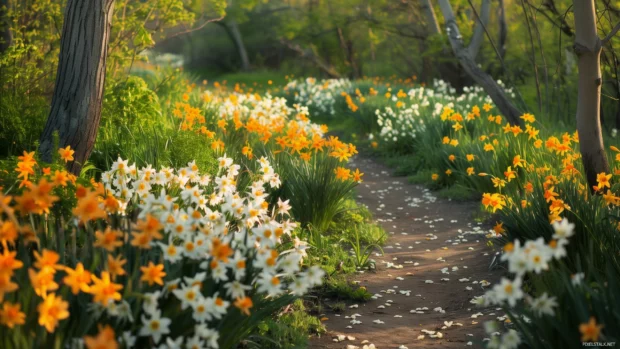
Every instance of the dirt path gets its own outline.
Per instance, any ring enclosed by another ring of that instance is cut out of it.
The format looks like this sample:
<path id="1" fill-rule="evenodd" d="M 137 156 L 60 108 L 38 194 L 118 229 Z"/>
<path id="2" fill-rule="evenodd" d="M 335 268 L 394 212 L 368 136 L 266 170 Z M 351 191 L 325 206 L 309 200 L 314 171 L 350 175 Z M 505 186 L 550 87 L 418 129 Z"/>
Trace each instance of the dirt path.
<path id="1" fill-rule="evenodd" d="M 495 309 L 481 309 L 470 302 L 475 296 L 481 296 L 488 287 L 483 287 L 485 280 L 493 284 L 500 278 L 501 270 L 488 271 L 493 252 L 486 244 L 485 236 L 489 229 L 473 221 L 472 216 L 479 208 L 478 203 L 458 203 L 436 198 L 425 188 L 409 184 L 404 177 L 391 177 L 391 170 L 367 158 L 357 158 L 353 164 L 365 173 L 364 181 L 358 188 L 358 202 L 368 206 L 390 236 L 384 248 L 385 256 L 373 256 L 377 263 L 377 272 L 368 272 L 351 277 L 375 296 L 368 303 L 350 304 L 342 314 L 326 313 L 328 334 L 313 339 L 309 348 L 361 348 L 372 343 L 378 349 L 401 348 L 443 348 L 480 347 L 484 334 L 482 323 L 504 315 Z M 333 341 L 337 335 L 353 336 L 354 340 Z M 362 323 L 352 325 L 353 319 Z M 426 333 L 422 330 L 435 331 Z"/>

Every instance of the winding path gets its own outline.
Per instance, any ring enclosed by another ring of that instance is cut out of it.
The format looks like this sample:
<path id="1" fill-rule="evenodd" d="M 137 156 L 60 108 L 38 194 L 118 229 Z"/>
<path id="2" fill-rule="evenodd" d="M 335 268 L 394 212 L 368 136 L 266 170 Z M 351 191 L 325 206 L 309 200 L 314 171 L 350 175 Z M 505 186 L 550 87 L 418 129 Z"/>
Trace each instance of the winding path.
<path id="1" fill-rule="evenodd" d="M 486 281 L 492 284 L 498 281 L 502 271 L 488 269 L 494 253 L 487 245 L 485 236 L 489 229 L 473 221 L 472 216 L 479 209 L 477 203 L 454 202 L 437 198 L 426 188 L 409 184 L 405 177 L 391 177 L 391 170 L 369 158 L 356 158 L 352 165 L 365 173 L 364 181 L 357 189 L 359 203 L 368 206 L 376 219 L 390 236 L 384 248 L 385 256 L 376 255 L 377 271 L 354 275 L 351 280 L 358 281 L 374 296 L 369 302 L 357 304 L 349 303 L 342 315 L 331 312 L 325 314 L 328 333 L 319 338 L 312 338 L 310 348 L 363 348 L 372 344 L 378 349 L 401 348 L 463 348 L 480 347 L 484 335 L 483 322 L 501 317 L 503 313 L 495 309 L 481 309 L 469 301 L 484 293 Z M 362 322 L 352 325 L 351 320 Z"/>

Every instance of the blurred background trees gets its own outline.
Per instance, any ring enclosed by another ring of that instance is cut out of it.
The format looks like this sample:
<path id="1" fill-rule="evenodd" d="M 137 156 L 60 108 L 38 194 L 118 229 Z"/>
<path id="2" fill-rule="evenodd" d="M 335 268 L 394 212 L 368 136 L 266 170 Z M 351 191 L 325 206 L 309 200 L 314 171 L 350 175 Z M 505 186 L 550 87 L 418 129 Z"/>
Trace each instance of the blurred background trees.
<path id="1" fill-rule="evenodd" d="M 227 74 L 267 72 L 273 78 L 289 76 L 341 77 L 358 78 L 380 76 L 410 79 L 429 84 L 435 79 L 444 79 L 457 89 L 474 83 L 452 51 L 438 1 L 431 0 L 123 0 L 115 6 L 107 67 L 108 75 L 106 92 L 126 82 L 128 71 L 148 65 L 146 52 L 155 53 L 161 58 L 171 53 L 182 57 L 182 67 L 200 79 L 226 79 Z M 449 0 L 464 42 L 481 71 L 517 90 L 514 106 L 555 122 L 574 123 L 577 98 L 577 58 L 574 52 L 574 20 L 571 0 Z M 48 114 L 54 83 L 66 0 L 1 0 L 0 13 L 0 152 L 13 152 L 36 139 Z M 618 77 L 617 38 L 613 38 L 604 47 L 601 56 L 603 80 L 601 101 L 603 132 L 611 133 L 614 128 L 620 128 L 620 84 Z M 610 0 L 596 0 L 599 35 L 605 37 L 620 20 L 620 5 Z"/>

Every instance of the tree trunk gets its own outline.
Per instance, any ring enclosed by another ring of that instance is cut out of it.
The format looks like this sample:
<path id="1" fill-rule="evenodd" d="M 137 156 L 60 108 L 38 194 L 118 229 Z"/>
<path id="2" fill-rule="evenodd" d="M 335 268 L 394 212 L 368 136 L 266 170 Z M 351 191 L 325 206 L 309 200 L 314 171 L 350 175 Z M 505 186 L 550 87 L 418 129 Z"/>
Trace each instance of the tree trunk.
<path id="1" fill-rule="evenodd" d="M 349 37 L 345 38 L 343 31 L 339 26 L 336 30 L 339 40 L 340 44 L 344 54 L 346 61 L 351 68 L 351 72 L 350 77 L 353 79 L 358 79 L 362 77 L 361 68 L 358 64 L 356 60 L 354 48 L 353 41 L 348 38 Z"/>
<path id="2" fill-rule="evenodd" d="M 504 59 L 506 52 L 506 44 L 508 31 L 507 27 L 506 18 L 506 12 L 505 7 L 504 0 L 499 0 L 498 18 L 499 22 L 499 34 L 498 49 L 502 60 Z"/>
<path id="3" fill-rule="evenodd" d="M 450 4 L 448 0 L 438 0 L 443 15 L 446 23 L 446 29 L 448 37 L 454 53 L 464 70 L 476 83 L 480 85 L 491 98 L 500 111 L 511 125 L 522 125 L 520 117 L 522 114 L 512 103 L 502 89 L 493 78 L 486 73 L 479 67 L 471 56 L 468 48 L 464 46 L 463 41 Z"/>
<path id="4" fill-rule="evenodd" d="M 250 71 L 250 63 L 246 48 L 239 29 L 236 20 L 232 19 L 225 24 L 229 29 L 229 33 L 232 40 L 236 47 L 239 54 L 242 66 L 243 71 Z"/>
<path id="5" fill-rule="evenodd" d="M 427 32 L 431 35 L 441 34 L 441 29 L 438 22 L 432 5 L 431 0 L 421 0 L 421 7 L 425 15 L 427 22 L 426 24 Z"/>
<path id="6" fill-rule="evenodd" d="M 615 117 L 615 126 L 616 130 L 620 130 L 620 101 L 616 103 L 617 105 L 617 107 Z M 620 94 L 617 96 L 620 97 Z"/>
<path id="7" fill-rule="evenodd" d="M 432 56 L 428 55 L 422 55 L 423 72 L 419 74 L 423 77 L 421 81 L 426 81 L 432 83 L 434 77 L 434 73 L 433 69 L 436 69 L 440 78 L 447 82 L 452 86 L 458 89 L 462 88 L 464 85 L 462 71 L 458 64 L 453 62 L 434 62 Z M 443 34 L 439 25 L 431 0 L 420 0 L 420 7 L 426 19 L 426 32 L 428 37 L 430 37 Z M 449 55 L 449 49 L 442 40 L 441 43 L 442 47 L 442 51 L 445 56 Z M 428 46 L 423 42 L 421 51 L 424 52 Z"/>
<path id="8" fill-rule="evenodd" d="M 479 20 L 476 20 L 476 24 L 468 48 L 471 58 L 475 60 L 479 52 L 483 42 L 484 36 L 484 28 L 488 25 L 490 14 L 490 0 L 483 0 L 481 5 L 480 16 Z"/>
<path id="9" fill-rule="evenodd" d="M 11 30 L 10 21 L 8 17 L 9 0 L 0 0 L 0 53 L 4 52 L 12 45 L 13 39 L 13 35 Z"/>
<path id="10" fill-rule="evenodd" d="M 577 125 L 580 141 L 580 149 L 587 181 L 591 188 L 597 184 L 597 174 L 602 172 L 609 173 L 609 166 L 603 143 L 600 120 L 600 104 L 602 80 L 600 66 L 600 58 L 602 43 L 597 34 L 595 5 L 593 0 L 573 0 L 573 9 L 575 21 L 575 41 L 574 48 L 578 58 L 578 76 Z"/>
<path id="11" fill-rule="evenodd" d="M 55 86 L 51 108 L 42 136 L 39 150 L 44 161 L 51 161 L 53 150 L 53 133 L 58 131 L 60 147 L 70 146 L 75 150 L 74 159 L 68 166 L 69 170 L 75 174 L 79 174 L 80 169 L 89 156 L 94 145 L 100 120 L 104 88 L 107 53 L 114 5 L 114 0 L 68 0 L 65 11 L 65 19 L 61 39 L 61 45 Z"/>

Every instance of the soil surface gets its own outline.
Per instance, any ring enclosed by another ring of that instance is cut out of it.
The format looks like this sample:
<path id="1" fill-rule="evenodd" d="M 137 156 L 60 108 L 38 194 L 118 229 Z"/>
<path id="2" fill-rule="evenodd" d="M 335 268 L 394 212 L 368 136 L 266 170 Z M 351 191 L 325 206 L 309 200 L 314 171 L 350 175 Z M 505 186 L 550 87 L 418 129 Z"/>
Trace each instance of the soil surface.
<path id="1" fill-rule="evenodd" d="M 486 244 L 490 226 L 474 222 L 473 215 L 480 209 L 477 202 L 456 202 L 437 198 L 427 188 L 409 184 L 405 177 L 393 177 L 390 169 L 369 158 L 356 158 L 352 165 L 364 173 L 364 182 L 357 187 L 358 202 L 369 207 L 377 222 L 383 226 L 389 237 L 384 247 L 385 255 L 373 254 L 377 269 L 351 276 L 351 280 L 358 282 L 374 295 L 370 301 L 358 304 L 348 303 L 345 311 L 339 314 L 329 311 L 325 314 L 327 333 L 311 340 L 310 348 L 363 348 L 372 344 L 378 349 L 399 348 L 465 348 L 481 347 L 484 336 L 483 322 L 503 317 L 501 310 L 490 308 L 481 308 L 469 302 L 476 296 L 481 296 L 488 288 L 499 280 L 503 271 L 489 268 L 495 252 Z M 337 342 L 338 335 L 351 336 Z"/>

